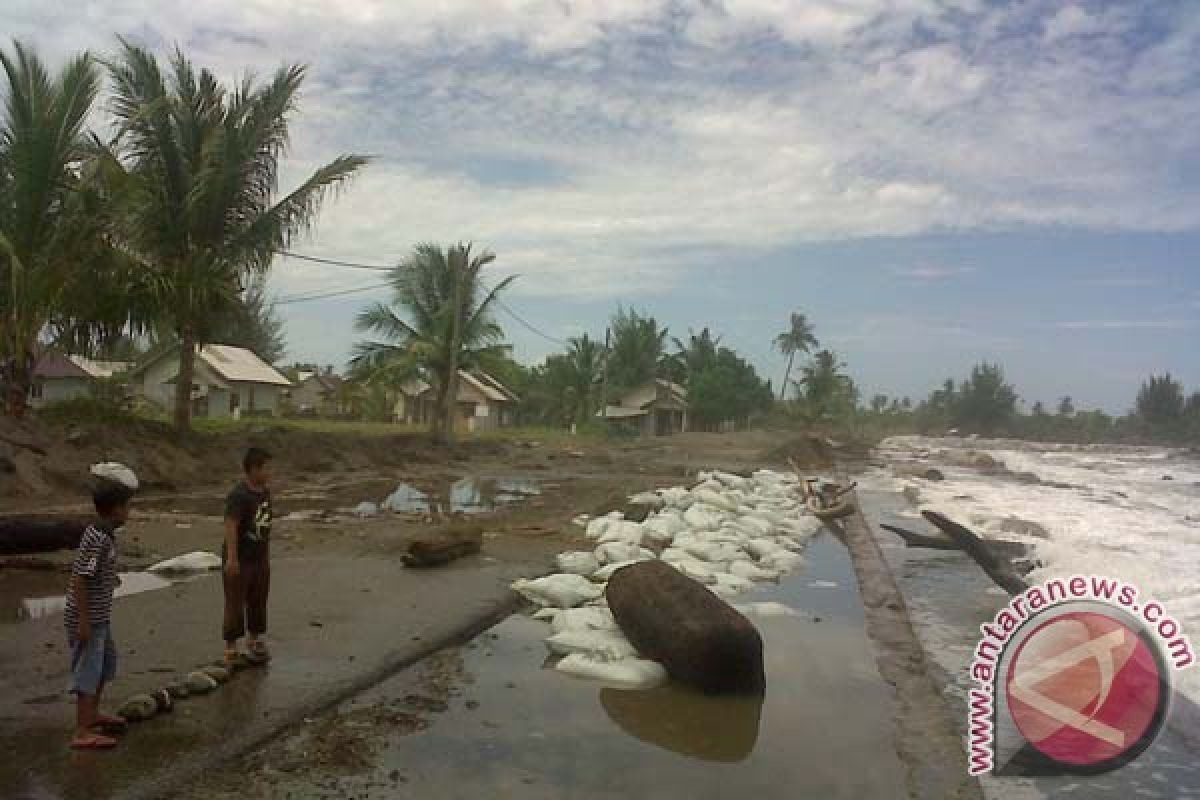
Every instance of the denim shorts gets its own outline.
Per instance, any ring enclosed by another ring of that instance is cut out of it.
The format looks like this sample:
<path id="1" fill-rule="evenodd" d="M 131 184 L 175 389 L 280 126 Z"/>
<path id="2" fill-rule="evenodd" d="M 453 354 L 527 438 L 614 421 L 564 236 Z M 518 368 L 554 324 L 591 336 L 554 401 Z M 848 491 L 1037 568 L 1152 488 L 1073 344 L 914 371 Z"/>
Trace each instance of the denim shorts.
<path id="1" fill-rule="evenodd" d="M 94 695 L 101 684 L 110 682 L 116 675 L 117 661 L 117 652 L 109 623 L 91 626 L 91 637 L 86 643 L 69 637 L 69 643 L 71 650 L 71 670 L 72 674 L 70 691 L 79 694 Z"/>

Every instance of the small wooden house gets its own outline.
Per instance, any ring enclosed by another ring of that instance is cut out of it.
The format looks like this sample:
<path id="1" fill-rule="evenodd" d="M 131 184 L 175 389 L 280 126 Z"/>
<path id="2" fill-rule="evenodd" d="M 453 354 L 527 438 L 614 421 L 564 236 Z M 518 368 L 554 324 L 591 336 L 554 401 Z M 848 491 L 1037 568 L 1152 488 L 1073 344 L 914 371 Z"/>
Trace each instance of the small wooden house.
<path id="1" fill-rule="evenodd" d="M 492 376 L 482 371 L 470 372 L 460 369 L 456 404 L 457 412 L 455 420 L 457 429 L 472 432 L 498 429 L 515 425 L 518 396 Z M 436 411 L 433 388 L 423 380 L 412 380 L 400 387 L 399 397 L 394 410 L 394 419 L 402 423 L 427 425 L 432 423 Z"/>
<path id="2" fill-rule="evenodd" d="M 687 431 L 688 406 L 687 389 L 666 379 L 656 379 L 623 394 L 616 403 L 597 413 L 598 417 L 604 417 L 610 425 L 632 430 L 643 436 L 666 435 Z"/>

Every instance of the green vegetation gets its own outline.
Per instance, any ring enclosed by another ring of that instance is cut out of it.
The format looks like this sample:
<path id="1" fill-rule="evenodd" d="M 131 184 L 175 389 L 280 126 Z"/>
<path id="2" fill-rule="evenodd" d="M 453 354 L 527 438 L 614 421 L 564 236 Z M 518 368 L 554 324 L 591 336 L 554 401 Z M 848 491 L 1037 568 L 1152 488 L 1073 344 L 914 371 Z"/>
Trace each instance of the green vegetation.
<path id="1" fill-rule="evenodd" d="M 789 329 L 775 337 L 774 345 L 782 353 L 788 356 L 788 360 L 783 381 L 780 388 L 780 400 L 785 399 L 796 352 L 808 354 L 819 343 L 805 314 L 796 312 L 791 315 Z"/>
<path id="2" fill-rule="evenodd" d="M 48 325 L 71 314 L 63 299 L 77 296 L 78 284 L 89 280 L 92 260 L 104 259 L 96 217 L 89 213 L 85 184 L 91 174 L 82 168 L 92 148 L 84 127 L 101 86 L 97 68 L 87 53 L 71 59 L 59 73 L 52 77 L 35 53 L 18 42 L 11 53 L 0 53 L 8 90 L 0 134 L 0 321 L 0 362 L 8 414 L 23 415 L 34 366 L 39 335 Z"/>
<path id="3" fill-rule="evenodd" d="M 503 333 L 493 314 L 497 296 L 513 282 L 512 276 L 488 290 L 480 274 L 496 257 L 488 251 L 473 254 L 469 243 L 444 248 L 434 244 L 422 244 L 390 273 L 389 281 L 393 291 L 393 306 L 378 303 L 362 311 L 355 326 L 361 331 L 374 333 L 384 339 L 359 342 L 352 362 L 355 372 L 370 386 L 393 389 L 414 378 L 426 378 L 434 392 L 435 414 L 434 437 L 445 443 L 453 438 L 460 370 L 486 369 L 507 356 Z"/>

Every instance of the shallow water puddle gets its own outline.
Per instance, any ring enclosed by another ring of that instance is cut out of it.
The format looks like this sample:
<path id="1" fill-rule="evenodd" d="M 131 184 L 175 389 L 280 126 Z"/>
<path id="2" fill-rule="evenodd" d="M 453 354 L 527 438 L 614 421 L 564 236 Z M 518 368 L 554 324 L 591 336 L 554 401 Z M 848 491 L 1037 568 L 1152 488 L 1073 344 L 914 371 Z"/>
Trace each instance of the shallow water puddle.
<path id="1" fill-rule="evenodd" d="M 779 586 L 742 595 L 736 602 L 777 601 L 798 610 L 798 617 L 753 617 L 766 642 L 768 686 L 765 698 L 708 697 L 674 683 L 651 691 L 621 691 L 570 678 L 552 670 L 542 639 L 551 633 L 548 625 L 522 616 L 513 617 L 459 650 L 447 710 L 430 716 L 428 730 L 403 736 L 383 727 L 365 735 L 376 762 L 366 772 L 350 777 L 292 776 L 273 787 L 275 797 L 396 797 L 397 783 L 404 782 L 404 796 L 435 798 L 515 797 L 524 798 L 796 798 L 904 798 L 904 771 L 894 752 L 892 691 L 878 676 L 846 550 L 834 537 L 820 533 L 806 548 L 806 566 Z M 401 674 L 340 708 L 339 715 L 349 721 L 372 709 L 400 707 L 422 691 L 419 667 Z M 808 587 L 818 580 L 837 586 Z"/>
<path id="2" fill-rule="evenodd" d="M 69 576 L 61 572 L 34 572 L 13 570 L 0 574 L 0 608 L 6 609 L 0 617 L 0 623 L 11 623 L 42 618 L 63 611 Z M 201 576 L 191 576 L 178 580 L 169 580 L 149 572 L 120 572 L 121 584 L 116 590 L 115 597 L 121 597 L 166 588 L 185 580 L 191 580 Z"/>

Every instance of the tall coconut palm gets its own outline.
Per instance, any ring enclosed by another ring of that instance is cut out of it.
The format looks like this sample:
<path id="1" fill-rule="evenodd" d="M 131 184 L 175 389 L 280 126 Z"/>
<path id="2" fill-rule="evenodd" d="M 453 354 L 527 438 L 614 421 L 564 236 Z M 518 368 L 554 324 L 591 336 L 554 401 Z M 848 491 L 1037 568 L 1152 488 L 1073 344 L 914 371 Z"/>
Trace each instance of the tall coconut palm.
<path id="1" fill-rule="evenodd" d="M 665 346 L 668 336 L 667 328 L 659 328 L 655 319 L 641 314 L 634 309 L 619 308 L 611 323 L 612 343 L 609 365 L 609 380 L 615 387 L 629 389 L 657 378 L 663 365 Z"/>
<path id="2" fill-rule="evenodd" d="M 459 369 L 486 368 L 489 361 L 507 355 L 503 332 L 493 314 L 498 295 L 516 279 L 510 276 L 489 290 L 483 283 L 480 272 L 496 258 L 490 251 L 473 252 L 471 243 L 447 247 L 427 243 L 418 245 L 410 256 L 391 270 L 389 278 L 393 294 L 391 306 L 379 302 L 360 313 L 356 322 L 357 330 L 375 333 L 387 341 L 366 341 L 356 345 L 352 366 L 375 381 L 394 383 L 423 374 L 432 384 L 435 402 L 435 440 L 448 443 L 453 437 Z"/>
<path id="3" fill-rule="evenodd" d="M 97 227 L 84 211 L 78 187 L 83 163 L 91 148 L 84 127 L 100 86 L 97 70 L 87 53 L 74 57 L 53 77 L 35 53 L 21 42 L 13 42 L 12 53 L 0 52 L 8 89 L 0 129 L 0 361 L 7 409 L 16 416 L 23 414 L 32 375 L 37 339 L 59 310 L 62 296 L 88 272 L 88 262 L 96 253 Z"/>
<path id="4" fill-rule="evenodd" d="M 601 375 L 604 356 L 603 344 L 585 335 L 568 339 L 568 347 L 565 356 L 572 403 L 571 416 L 572 420 L 578 423 L 586 423 L 594 412 L 595 386 Z"/>
<path id="5" fill-rule="evenodd" d="M 709 328 L 705 326 L 699 334 L 689 330 L 689 336 L 686 342 L 674 337 L 672 339 L 676 352 L 672 357 L 676 380 L 690 385 L 690 379 L 716 363 L 722 337 L 718 336 L 714 338 Z"/>
<path id="6" fill-rule="evenodd" d="M 244 281 L 267 271 L 275 254 L 311 228 L 329 191 L 343 185 L 368 159 L 346 154 L 317 169 L 292 192 L 278 196 L 278 171 L 289 142 L 289 120 L 305 75 L 304 66 L 284 65 L 266 83 L 256 84 L 249 76 L 228 89 L 208 69 L 197 70 L 181 51 L 174 52 L 165 74 L 151 53 L 122 39 L 120 56 L 110 68 L 113 85 L 112 112 L 118 124 L 118 153 L 129 172 L 131 194 L 122 235 L 124 247 L 139 260 L 157 308 L 181 344 L 174 417 L 177 427 L 189 427 L 195 352 L 209 334 L 209 321 L 236 306 Z"/>
<path id="7" fill-rule="evenodd" d="M 790 326 L 788 330 L 778 335 L 774 341 L 775 347 L 783 354 L 788 355 L 788 360 L 784 379 L 781 385 L 780 400 L 785 398 L 796 353 L 808 353 L 819 344 L 811 325 L 803 313 L 793 312 L 790 318 Z"/>

